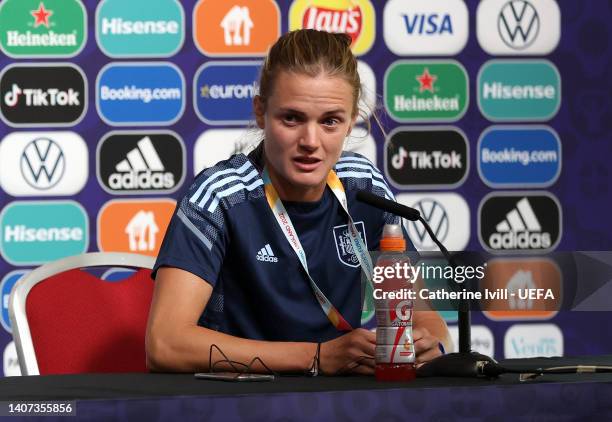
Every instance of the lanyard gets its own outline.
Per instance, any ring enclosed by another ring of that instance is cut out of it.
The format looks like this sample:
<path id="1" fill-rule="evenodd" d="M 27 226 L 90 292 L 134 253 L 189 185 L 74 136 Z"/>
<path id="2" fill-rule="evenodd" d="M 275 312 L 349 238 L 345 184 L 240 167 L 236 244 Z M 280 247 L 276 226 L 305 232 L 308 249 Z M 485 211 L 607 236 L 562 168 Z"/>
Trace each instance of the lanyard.
<path id="1" fill-rule="evenodd" d="M 283 233 L 293 249 L 305 271 L 314 294 L 322 309 L 334 327 L 340 331 L 349 331 L 353 329 L 319 288 L 309 273 L 306 255 L 289 216 L 270 179 L 268 171 L 265 167 L 262 175 L 266 197 L 269 205 Z M 334 171 L 330 170 L 326 182 L 348 217 L 348 230 L 350 242 L 369 283 L 371 283 L 373 271 L 372 262 L 364 242 L 359 233 L 349 213 L 345 191 L 340 180 Z"/>

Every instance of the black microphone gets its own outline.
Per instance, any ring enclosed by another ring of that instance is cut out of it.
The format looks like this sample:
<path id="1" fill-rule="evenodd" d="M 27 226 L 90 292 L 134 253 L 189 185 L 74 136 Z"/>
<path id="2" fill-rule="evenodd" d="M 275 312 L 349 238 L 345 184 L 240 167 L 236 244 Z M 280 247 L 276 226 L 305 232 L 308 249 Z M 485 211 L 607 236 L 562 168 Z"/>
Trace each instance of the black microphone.
<path id="1" fill-rule="evenodd" d="M 420 212 L 415 209 L 384 198 L 364 190 L 359 190 L 356 195 L 357 200 L 365 203 L 377 208 L 412 221 L 418 221 L 420 218 Z"/>
<path id="2" fill-rule="evenodd" d="M 423 225 L 436 245 L 437 245 L 447 260 L 454 266 L 454 261 L 445 247 L 439 240 L 430 227 L 426 220 L 422 218 L 419 211 L 415 209 L 384 198 L 376 195 L 369 191 L 359 190 L 356 195 L 356 199 L 361 202 L 363 202 L 376 208 L 390 213 L 407 219 L 411 221 L 420 221 Z"/>

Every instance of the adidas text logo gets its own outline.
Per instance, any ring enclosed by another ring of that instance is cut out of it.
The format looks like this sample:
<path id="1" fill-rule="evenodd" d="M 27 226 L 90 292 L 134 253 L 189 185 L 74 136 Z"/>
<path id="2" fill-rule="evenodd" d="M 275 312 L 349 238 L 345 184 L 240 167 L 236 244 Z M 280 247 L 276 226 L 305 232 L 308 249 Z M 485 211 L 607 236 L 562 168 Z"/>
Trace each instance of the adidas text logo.
<path id="1" fill-rule="evenodd" d="M 274 256 L 274 254 L 269 244 L 266 244 L 264 247 L 259 250 L 256 256 L 256 259 L 260 261 L 267 262 L 271 262 L 275 263 L 278 262 L 278 258 Z"/>
<path id="2" fill-rule="evenodd" d="M 491 248 L 500 250 L 509 249 L 543 249 L 550 248 L 552 244 L 550 233 L 543 232 L 540 224 L 527 198 L 523 198 L 517 203 L 515 208 L 507 213 L 506 218 L 501 222 L 496 225 L 496 233 L 491 234 L 489 240 L 489 244 Z"/>
<path id="3" fill-rule="evenodd" d="M 113 189 L 170 189 L 175 186 L 174 175 L 170 172 L 164 172 L 165 168 L 150 138 L 147 136 L 138 141 L 137 147 L 128 152 L 125 158 L 118 163 L 115 167 L 116 172 L 112 173 L 108 178 L 109 186 Z"/>

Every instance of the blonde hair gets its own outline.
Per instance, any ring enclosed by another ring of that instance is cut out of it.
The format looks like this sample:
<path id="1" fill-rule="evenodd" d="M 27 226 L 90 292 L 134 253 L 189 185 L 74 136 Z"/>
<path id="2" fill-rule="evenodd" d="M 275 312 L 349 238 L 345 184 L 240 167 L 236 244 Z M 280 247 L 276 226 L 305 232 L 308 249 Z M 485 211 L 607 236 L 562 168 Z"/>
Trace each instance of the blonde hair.
<path id="1" fill-rule="evenodd" d="M 260 78 L 259 96 L 265 108 L 268 99 L 272 94 L 276 77 L 280 71 L 285 71 L 303 74 L 314 77 L 322 73 L 332 76 L 339 76 L 348 82 L 352 89 L 353 99 L 352 103 L 353 107 L 352 114 L 353 118 L 358 112 L 358 104 L 361 94 L 361 83 L 357 68 L 357 61 L 350 48 L 351 44 L 351 37 L 342 33 L 331 33 L 309 29 L 302 29 L 289 32 L 281 36 L 271 48 L 262 66 Z"/>

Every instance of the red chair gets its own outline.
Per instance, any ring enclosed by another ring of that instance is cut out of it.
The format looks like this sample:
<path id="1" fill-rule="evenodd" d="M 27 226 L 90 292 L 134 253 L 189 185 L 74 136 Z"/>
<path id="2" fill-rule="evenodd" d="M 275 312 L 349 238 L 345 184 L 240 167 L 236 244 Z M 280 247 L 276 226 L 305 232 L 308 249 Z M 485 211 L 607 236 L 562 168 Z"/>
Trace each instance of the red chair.
<path id="1" fill-rule="evenodd" d="M 22 375 L 118 372 L 146 372 L 146 367 L 144 338 L 153 289 L 153 282 L 150 277 L 155 258 L 141 255 L 125 253 L 90 253 L 67 258 L 43 265 L 20 279 L 13 288 L 9 300 L 9 313 Z M 103 280 L 82 269 L 101 266 L 139 268 L 136 272 L 124 280 L 113 282 Z"/>

